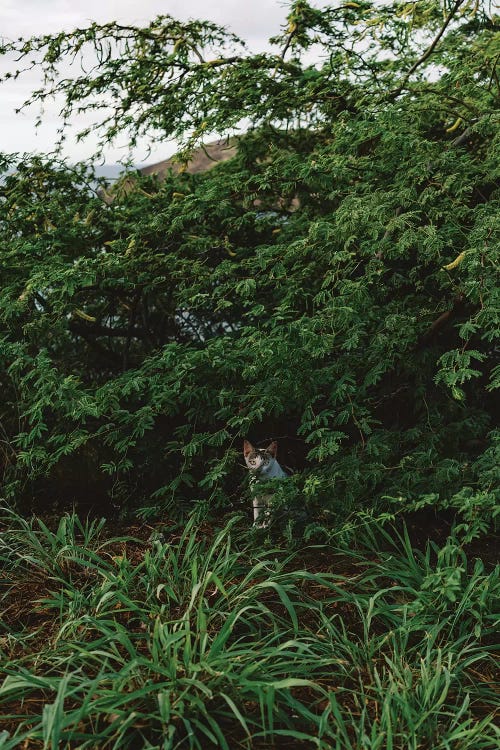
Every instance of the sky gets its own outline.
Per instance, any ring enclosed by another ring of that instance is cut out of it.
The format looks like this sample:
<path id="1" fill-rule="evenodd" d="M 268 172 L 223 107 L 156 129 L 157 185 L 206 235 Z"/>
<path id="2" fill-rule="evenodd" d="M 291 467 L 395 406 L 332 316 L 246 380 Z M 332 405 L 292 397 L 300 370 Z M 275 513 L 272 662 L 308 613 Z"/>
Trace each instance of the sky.
<path id="1" fill-rule="evenodd" d="M 268 39 L 279 32 L 286 16 L 288 3 L 284 0 L 0 0 L 0 36 L 8 40 L 84 27 L 92 21 L 102 22 L 113 21 L 138 24 L 147 23 L 159 14 L 168 14 L 180 19 L 203 18 L 226 26 L 246 41 L 252 50 L 264 50 Z M 37 131 L 34 125 L 40 108 L 36 105 L 18 114 L 14 112 L 38 84 L 39 78 L 36 72 L 31 72 L 16 81 L 0 85 L 0 152 L 50 152 L 54 146 L 59 118 L 57 107 L 46 105 L 43 126 Z M 133 152 L 134 162 L 141 163 L 145 158 L 150 163 L 168 157 L 175 149 L 175 143 L 157 145 L 149 156 L 146 141 Z M 72 161 L 87 159 L 94 152 L 96 142 L 92 140 L 78 144 L 69 136 L 65 154 Z M 106 163 L 115 163 L 126 156 L 126 143 L 120 147 L 107 149 Z M 328 4 L 327 0 L 314 0 L 313 4 L 320 7 Z M 0 61 L 0 74 L 6 70 L 5 62 Z"/>

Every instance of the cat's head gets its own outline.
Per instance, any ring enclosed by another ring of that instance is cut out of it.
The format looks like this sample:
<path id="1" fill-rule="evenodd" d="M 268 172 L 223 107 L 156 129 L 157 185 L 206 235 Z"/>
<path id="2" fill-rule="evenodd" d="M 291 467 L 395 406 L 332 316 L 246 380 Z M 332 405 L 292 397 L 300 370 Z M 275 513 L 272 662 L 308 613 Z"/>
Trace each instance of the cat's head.
<path id="1" fill-rule="evenodd" d="M 254 447 L 249 441 L 245 440 L 244 442 L 243 451 L 245 461 L 247 466 L 252 473 L 259 473 L 265 470 L 276 457 L 277 453 L 277 442 L 273 441 L 267 448 L 263 449 L 254 448 Z"/>

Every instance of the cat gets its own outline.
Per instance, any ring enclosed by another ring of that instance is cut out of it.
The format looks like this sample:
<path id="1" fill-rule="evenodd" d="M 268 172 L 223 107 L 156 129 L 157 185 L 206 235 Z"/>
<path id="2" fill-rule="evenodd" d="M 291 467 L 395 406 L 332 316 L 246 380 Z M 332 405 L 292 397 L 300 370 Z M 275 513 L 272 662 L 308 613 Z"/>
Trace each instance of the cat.
<path id="1" fill-rule="evenodd" d="M 255 485 L 259 482 L 266 482 L 272 479 L 282 479 L 288 476 L 281 467 L 276 458 L 277 452 L 277 442 L 273 441 L 267 448 L 263 449 L 255 448 L 249 441 L 244 440 L 243 451 L 245 462 L 250 472 L 250 481 L 252 489 L 253 501 L 254 525 L 264 527 L 269 526 L 269 513 L 268 511 L 272 495 L 267 494 L 263 495 L 256 494 Z"/>

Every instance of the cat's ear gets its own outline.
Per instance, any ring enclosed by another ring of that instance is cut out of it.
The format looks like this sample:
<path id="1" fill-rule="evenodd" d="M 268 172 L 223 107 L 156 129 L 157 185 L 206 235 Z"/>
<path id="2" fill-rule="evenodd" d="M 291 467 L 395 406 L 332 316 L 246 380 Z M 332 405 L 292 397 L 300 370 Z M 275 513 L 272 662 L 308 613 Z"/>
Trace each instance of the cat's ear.
<path id="1" fill-rule="evenodd" d="M 246 440 L 244 440 L 243 448 L 243 452 L 245 457 L 247 456 L 254 451 L 254 448 L 250 442 Z"/>
<path id="2" fill-rule="evenodd" d="M 278 446 L 277 441 L 273 441 L 267 448 L 266 451 L 272 455 L 275 459 L 277 455 L 277 448 Z"/>

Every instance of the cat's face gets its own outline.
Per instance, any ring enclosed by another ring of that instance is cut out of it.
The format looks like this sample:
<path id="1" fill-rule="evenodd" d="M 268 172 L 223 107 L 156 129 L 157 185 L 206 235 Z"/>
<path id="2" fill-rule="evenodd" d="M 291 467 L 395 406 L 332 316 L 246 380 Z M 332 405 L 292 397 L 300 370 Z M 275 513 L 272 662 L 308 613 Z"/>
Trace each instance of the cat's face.
<path id="1" fill-rule="evenodd" d="M 256 449 L 249 441 L 245 440 L 243 450 L 245 461 L 247 466 L 252 473 L 258 473 L 265 470 L 274 459 L 275 459 L 277 451 L 277 445 L 276 441 L 272 442 L 266 449 Z"/>

